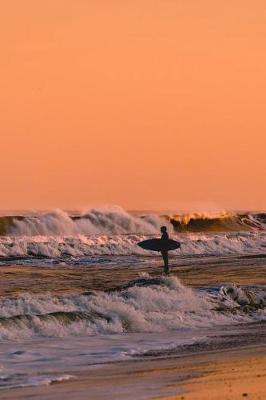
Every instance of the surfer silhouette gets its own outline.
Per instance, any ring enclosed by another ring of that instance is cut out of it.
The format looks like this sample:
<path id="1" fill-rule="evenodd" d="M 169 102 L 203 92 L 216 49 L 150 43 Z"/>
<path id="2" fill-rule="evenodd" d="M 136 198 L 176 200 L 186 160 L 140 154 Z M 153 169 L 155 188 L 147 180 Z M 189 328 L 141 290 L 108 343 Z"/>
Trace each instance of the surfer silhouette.
<path id="1" fill-rule="evenodd" d="M 161 229 L 162 236 L 161 237 L 162 245 L 163 243 L 161 252 L 164 263 L 164 272 L 167 276 L 169 274 L 169 270 L 168 257 L 167 243 L 169 239 L 169 237 L 166 226 L 162 226 Z M 164 248 L 165 246 L 165 250 Z"/>
<path id="2" fill-rule="evenodd" d="M 168 251 L 179 249 L 181 245 L 181 243 L 175 240 L 169 239 L 169 237 L 166 226 L 162 226 L 161 229 L 162 236 L 159 238 L 147 239 L 136 244 L 145 250 L 152 251 L 160 252 L 162 256 L 164 263 L 164 274 L 169 275 L 168 255 Z"/>

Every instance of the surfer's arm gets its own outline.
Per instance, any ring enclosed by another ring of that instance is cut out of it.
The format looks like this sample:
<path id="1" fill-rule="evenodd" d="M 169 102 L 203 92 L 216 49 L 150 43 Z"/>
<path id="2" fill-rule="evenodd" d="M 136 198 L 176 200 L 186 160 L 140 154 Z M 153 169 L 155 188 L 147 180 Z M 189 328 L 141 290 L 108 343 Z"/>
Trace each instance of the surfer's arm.
<path id="1" fill-rule="evenodd" d="M 168 233 L 163 233 L 161 237 L 162 240 L 168 240 L 169 238 L 169 237 Z"/>

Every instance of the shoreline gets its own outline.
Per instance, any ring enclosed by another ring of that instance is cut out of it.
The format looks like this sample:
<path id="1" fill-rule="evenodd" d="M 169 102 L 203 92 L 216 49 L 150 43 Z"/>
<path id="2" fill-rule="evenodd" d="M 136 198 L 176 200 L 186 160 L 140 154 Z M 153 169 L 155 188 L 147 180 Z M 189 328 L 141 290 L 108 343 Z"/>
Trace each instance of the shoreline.
<path id="1" fill-rule="evenodd" d="M 266 343 L 258 345 L 248 345 L 236 348 L 213 350 L 175 357 L 144 360 L 125 361 L 99 365 L 79 373 L 72 379 L 44 386 L 32 386 L 1 390 L 0 395 L 2 400 L 9 400 L 13 399 L 24 400 L 35 397 L 42 400 L 50 400 L 58 398 L 83 400 L 87 399 L 100 400 L 107 400 L 111 394 L 117 399 L 129 400 L 134 399 L 195 400 L 203 400 L 207 399 L 218 400 L 242 398 L 244 392 L 253 399 L 263 400 L 266 393 Z"/>

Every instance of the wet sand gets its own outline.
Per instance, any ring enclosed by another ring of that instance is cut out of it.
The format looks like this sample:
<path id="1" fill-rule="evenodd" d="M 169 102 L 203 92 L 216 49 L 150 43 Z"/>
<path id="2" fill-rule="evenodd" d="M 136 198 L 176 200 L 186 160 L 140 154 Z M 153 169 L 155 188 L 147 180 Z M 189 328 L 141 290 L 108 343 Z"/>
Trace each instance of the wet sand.
<path id="1" fill-rule="evenodd" d="M 89 399 L 96 400 L 106 400 L 110 398 L 128 400 L 134 399 L 195 400 L 219 400 L 248 398 L 264 400 L 266 393 L 266 343 L 259 345 L 251 345 L 223 350 L 208 351 L 191 354 L 186 354 L 176 357 L 113 363 L 96 367 L 80 374 L 67 381 L 47 386 L 31 387 L 5 390 L 1 390 L 1 400 L 38 398 L 43 400 L 66 399 L 85 400 Z"/>
<path id="2" fill-rule="evenodd" d="M 254 348 L 252 349 L 247 349 L 239 353 L 236 358 L 234 353 L 229 360 L 223 357 L 222 361 L 215 362 L 211 361 L 203 365 L 195 367 L 195 371 L 200 371 L 201 377 L 189 378 L 185 386 L 185 392 L 180 395 L 176 395 L 165 398 L 164 400 L 226 400 L 243 399 L 264 400 L 266 397 L 266 348 Z"/>
<path id="3" fill-rule="evenodd" d="M 141 263 L 135 266 L 125 264 L 123 267 L 112 267 L 95 264 L 84 266 L 65 266 L 59 265 L 51 266 L 19 266 L 12 264 L 0 267 L 0 296 L 15 296 L 20 293 L 27 292 L 34 293 L 53 292 L 53 294 L 62 294 L 72 292 L 81 292 L 89 290 L 106 290 L 121 286 L 127 283 L 131 280 L 138 278 L 140 273 L 148 273 L 151 277 L 159 276 L 162 272 L 162 268 L 158 266 L 153 267 Z M 243 285 L 266 285 L 266 257 L 259 256 L 227 257 L 214 257 L 186 258 L 177 260 L 171 260 L 171 273 L 179 278 L 183 284 L 194 287 L 213 286 L 219 286 L 223 284 L 232 283 Z"/>

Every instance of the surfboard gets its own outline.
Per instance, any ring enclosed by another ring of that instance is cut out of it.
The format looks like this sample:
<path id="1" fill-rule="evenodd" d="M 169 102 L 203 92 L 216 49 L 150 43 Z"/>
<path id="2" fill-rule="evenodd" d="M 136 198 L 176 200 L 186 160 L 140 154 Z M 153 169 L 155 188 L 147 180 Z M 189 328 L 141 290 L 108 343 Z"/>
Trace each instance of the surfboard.
<path id="1" fill-rule="evenodd" d="M 146 250 L 159 251 L 166 251 L 175 250 L 179 248 L 180 248 L 180 243 L 177 241 L 170 239 L 169 239 L 166 241 L 159 239 L 150 239 L 137 243 L 137 245 Z"/>

